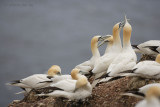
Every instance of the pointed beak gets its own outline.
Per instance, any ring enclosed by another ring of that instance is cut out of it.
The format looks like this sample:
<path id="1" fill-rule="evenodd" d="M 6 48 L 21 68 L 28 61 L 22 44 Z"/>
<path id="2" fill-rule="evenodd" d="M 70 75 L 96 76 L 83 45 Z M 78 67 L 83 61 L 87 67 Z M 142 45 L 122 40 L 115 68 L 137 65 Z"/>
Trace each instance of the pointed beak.
<path id="1" fill-rule="evenodd" d="M 58 74 L 60 77 L 61 73 L 62 72 L 57 72 L 57 76 Z"/>
<path id="2" fill-rule="evenodd" d="M 107 35 L 100 38 L 102 39 L 98 41 L 100 41 L 100 43 L 98 45 L 99 48 L 101 46 L 105 43 L 110 41 L 106 40 L 111 36 Z"/>
<path id="3" fill-rule="evenodd" d="M 126 22 L 131 19 L 127 19 L 126 15 L 125 14 L 124 19 L 126 19 L 119 24 L 119 28 L 123 28 Z"/>

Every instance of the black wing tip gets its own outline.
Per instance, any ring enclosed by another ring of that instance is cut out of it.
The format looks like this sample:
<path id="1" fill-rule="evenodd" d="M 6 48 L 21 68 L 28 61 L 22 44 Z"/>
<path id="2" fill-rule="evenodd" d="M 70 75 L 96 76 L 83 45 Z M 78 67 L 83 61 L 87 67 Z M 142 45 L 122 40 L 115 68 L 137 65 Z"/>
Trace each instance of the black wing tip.
<path id="1" fill-rule="evenodd" d="M 131 46 L 137 49 L 139 49 L 138 46 L 139 45 L 133 45 Z"/>
<path id="2" fill-rule="evenodd" d="M 157 53 L 159 53 L 159 51 L 157 51 L 157 48 L 160 46 L 146 46 L 142 48 L 148 48 Z"/>
<path id="3" fill-rule="evenodd" d="M 122 78 L 126 76 L 116 76 L 118 77 L 114 77 L 108 80 L 108 82 L 109 82 Z"/>
<path id="4" fill-rule="evenodd" d="M 14 80 L 12 81 L 11 81 L 10 85 L 11 83 L 11 85 L 19 83 L 21 83 L 20 80 Z"/>
<path id="5" fill-rule="evenodd" d="M 103 75 L 95 79 L 96 80 L 106 78 L 107 77 L 111 77 L 108 75 L 109 73 L 106 74 L 103 74 Z"/>
<path id="6" fill-rule="evenodd" d="M 41 83 L 52 83 L 54 81 L 41 81 L 43 82 L 38 82 Z"/>
<path id="7" fill-rule="evenodd" d="M 145 97 L 145 95 L 143 93 L 139 92 L 139 89 L 132 89 L 134 90 L 127 91 L 127 93 L 131 93 L 139 96 Z"/>
<path id="8" fill-rule="evenodd" d="M 49 79 L 53 78 L 53 76 L 47 76 L 48 80 Z"/>

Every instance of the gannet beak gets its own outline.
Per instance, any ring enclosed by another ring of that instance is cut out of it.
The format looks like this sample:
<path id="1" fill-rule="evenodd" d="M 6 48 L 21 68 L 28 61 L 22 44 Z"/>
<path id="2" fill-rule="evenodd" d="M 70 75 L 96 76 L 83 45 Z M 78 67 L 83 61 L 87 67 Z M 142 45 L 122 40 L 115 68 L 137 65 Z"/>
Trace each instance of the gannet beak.
<path id="1" fill-rule="evenodd" d="M 110 42 L 107 40 L 105 40 L 103 41 L 98 44 L 98 48 L 107 42 Z"/>
<path id="2" fill-rule="evenodd" d="M 112 36 L 109 35 L 105 35 L 107 36 L 103 36 L 102 35 L 101 40 L 98 41 L 102 41 L 98 44 L 98 47 L 102 46 L 104 43 L 108 42 L 110 42 L 106 39 Z"/>
<path id="3" fill-rule="evenodd" d="M 131 19 L 127 19 L 126 15 L 125 14 L 124 19 L 126 19 L 119 24 L 119 28 L 123 28 L 126 22 Z"/>
<path id="4" fill-rule="evenodd" d="M 104 35 L 106 36 L 101 36 L 101 39 L 100 37 L 99 41 L 103 41 L 110 37 L 110 35 Z"/>
<path id="5" fill-rule="evenodd" d="M 61 75 L 61 73 L 59 72 L 57 72 L 57 75 Z"/>

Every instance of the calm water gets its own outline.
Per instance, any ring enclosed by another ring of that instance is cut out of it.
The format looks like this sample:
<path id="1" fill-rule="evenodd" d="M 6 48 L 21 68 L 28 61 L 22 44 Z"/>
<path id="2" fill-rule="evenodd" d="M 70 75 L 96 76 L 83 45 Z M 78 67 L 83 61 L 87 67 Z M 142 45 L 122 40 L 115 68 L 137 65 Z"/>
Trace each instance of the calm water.
<path id="1" fill-rule="evenodd" d="M 63 74 L 69 73 L 74 66 L 90 58 L 91 57 L 90 46 L 90 39 L 95 35 L 99 34 L 103 35 L 112 33 L 112 28 L 114 24 L 118 22 L 123 20 L 124 14 L 128 17 L 133 28 L 132 37 L 132 44 L 136 44 L 152 39 L 159 39 L 160 37 L 159 32 L 160 34 L 160 1 L 158 0 L 91 0 L 25 0 L 1 0 L 0 3 L 0 70 L 1 68 L 0 77 L 0 94 L 1 98 L 0 103 L 1 106 L 5 106 L 9 104 L 12 100 L 17 99 L 22 99 L 24 95 L 15 95 L 14 93 L 22 90 L 16 87 L 6 86 L 4 84 L 12 80 L 17 80 L 36 73 L 43 73 L 48 70 L 51 65 L 56 64 L 61 65 Z M 100 48 L 102 54 L 103 54 L 105 46 Z"/>

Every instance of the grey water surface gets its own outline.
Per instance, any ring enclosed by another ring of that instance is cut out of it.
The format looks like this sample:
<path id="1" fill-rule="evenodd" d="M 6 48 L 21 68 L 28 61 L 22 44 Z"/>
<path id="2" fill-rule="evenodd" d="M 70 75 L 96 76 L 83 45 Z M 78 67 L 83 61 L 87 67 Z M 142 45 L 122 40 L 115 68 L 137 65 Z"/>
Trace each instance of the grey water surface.
<path id="1" fill-rule="evenodd" d="M 7 86 L 4 84 L 12 80 L 17 80 L 36 73 L 45 73 L 51 65 L 56 64 L 61 66 L 63 74 L 67 74 L 78 64 L 90 58 L 91 56 L 90 45 L 90 41 L 93 36 L 98 34 L 103 35 L 108 34 L 112 34 L 112 29 L 113 25 L 120 21 L 124 20 L 124 14 L 126 14 L 129 19 L 133 29 L 132 36 L 131 40 L 132 44 L 137 44 L 149 40 L 153 39 L 155 40 L 160 38 L 160 1 L 158 0 L 0 0 L 0 71 L 0 106 L 2 107 L 6 106 L 13 100 L 18 99 L 22 99 L 24 95 L 15 95 L 15 93 L 22 90 L 17 87 Z M 100 48 L 101 53 L 102 55 L 106 46 Z"/>

